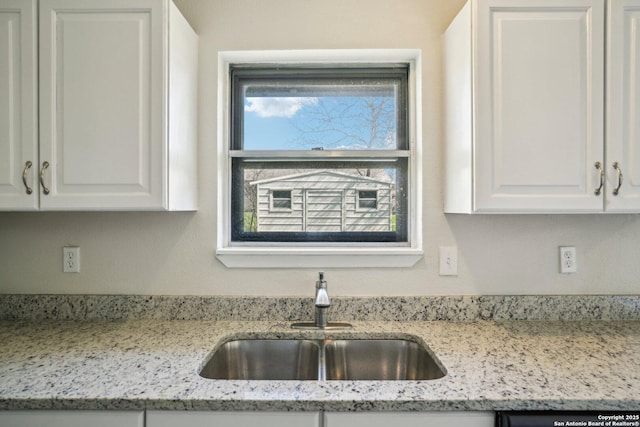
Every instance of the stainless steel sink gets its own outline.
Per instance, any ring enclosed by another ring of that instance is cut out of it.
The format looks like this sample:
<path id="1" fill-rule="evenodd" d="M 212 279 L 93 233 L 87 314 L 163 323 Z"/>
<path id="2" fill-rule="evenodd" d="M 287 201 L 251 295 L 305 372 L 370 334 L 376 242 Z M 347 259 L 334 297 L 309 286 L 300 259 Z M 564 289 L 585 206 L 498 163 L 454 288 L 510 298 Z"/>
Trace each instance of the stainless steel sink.
<path id="1" fill-rule="evenodd" d="M 327 342 L 325 346 L 326 370 L 326 380 L 431 380 L 443 377 L 445 372 L 423 346 L 409 340 L 337 340 Z"/>
<path id="2" fill-rule="evenodd" d="M 210 360 L 205 364 L 200 373 L 202 377 L 214 379 L 269 380 L 318 380 L 319 352 L 320 348 L 314 341 L 302 340 L 276 340 L 248 339 L 231 341 L 224 344 L 215 352 Z"/>
<path id="3" fill-rule="evenodd" d="M 213 379 L 268 380 L 431 380 L 441 378 L 446 374 L 444 369 L 430 353 L 421 345 L 413 341 L 401 339 L 359 340 L 360 339 L 319 340 L 270 339 L 247 339 L 227 342 L 217 349 L 213 355 L 204 365 L 200 373 L 202 377 Z"/>

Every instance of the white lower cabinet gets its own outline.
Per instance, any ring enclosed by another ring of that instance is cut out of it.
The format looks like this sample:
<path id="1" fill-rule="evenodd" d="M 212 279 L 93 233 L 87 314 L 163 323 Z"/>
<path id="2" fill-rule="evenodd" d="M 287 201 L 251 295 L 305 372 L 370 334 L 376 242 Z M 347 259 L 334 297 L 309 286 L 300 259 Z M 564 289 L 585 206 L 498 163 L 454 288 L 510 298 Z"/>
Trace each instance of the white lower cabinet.
<path id="1" fill-rule="evenodd" d="M 169 411 L 147 411 L 146 427 L 387 427 L 391 426 L 414 427 L 456 427 L 462 425 L 472 427 L 494 427 L 494 412 L 363 412 L 359 413 L 337 412 L 327 412 L 323 414 L 319 412 L 224 412 L 190 411 L 183 412 Z"/>
<path id="2" fill-rule="evenodd" d="M 147 411 L 146 427 L 272 427 L 320 427 L 321 414 L 317 412 L 224 412 L 198 411 Z"/>
<path id="3" fill-rule="evenodd" d="M 0 426 L 5 427 L 106 427 L 144 427 L 144 411 L 89 411 L 67 410 L 26 410 L 24 411 L 0 411 Z"/>
<path id="4" fill-rule="evenodd" d="M 324 414 L 324 427 L 387 427 L 391 426 L 406 427 L 456 427 L 460 426 L 477 427 L 494 427 L 494 412 L 392 412 L 380 413 L 376 412 L 356 413 L 346 413 L 328 412 Z"/>
<path id="5" fill-rule="evenodd" d="M 363 412 L 359 413 L 339 412 L 250 412 L 204 411 L 146 411 L 146 421 L 144 411 L 85 411 L 63 410 L 25 410 L 23 411 L 0 411 L 0 426 L 5 427 L 159 427 L 388 427 L 392 425 L 400 427 L 455 427 L 459 426 L 478 427 L 494 427 L 494 412 Z"/>

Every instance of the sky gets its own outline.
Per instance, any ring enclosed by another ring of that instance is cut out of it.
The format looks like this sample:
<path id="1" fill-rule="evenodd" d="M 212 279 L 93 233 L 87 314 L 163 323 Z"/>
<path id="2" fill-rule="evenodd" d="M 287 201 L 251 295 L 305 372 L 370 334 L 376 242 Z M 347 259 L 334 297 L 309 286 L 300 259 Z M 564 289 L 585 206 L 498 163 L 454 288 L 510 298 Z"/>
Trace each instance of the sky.
<path id="1" fill-rule="evenodd" d="M 369 139 L 370 127 L 367 123 L 372 114 L 364 107 L 363 98 L 339 96 L 311 97 L 263 97 L 246 97 L 244 105 L 244 150 L 293 150 L 310 149 L 319 145 L 327 149 L 363 149 L 362 143 L 353 138 L 345 138 L 340 134 L 326 129 L 337 124 L 348 133 L 360 135 L 363 139 Z M 392 128 L 391 136 L 380 136 L 379 148 L 395 148 L 386 146 L 388 144 L 395 146 L 395 128 Z M 306 144 L 300 141 L 301 129 L 306 129 L 305 138 L 317 139 Z M 388 104 L 393 106 L 393 98 L 387 97 Z M 315 133 L 309 130 L 320 128 L 325 130 Z M 377 103 L 384 97 L 373 98 Z M 334 119 L 327 120 L 330 116 Z"/>
<path id="2" fill-rule="evenodd" d="M 306 105 L 312 104 L 316 98 L 294 98 L 276 97 L 272 98 L 260 97 L 245 98 L 244 117 L 244 150 L 263 150 L 267 149 L 288 150 L 301 149 L 300 145 L 294 141 L 298 133 L 291 123 L 291 119 Z"/>

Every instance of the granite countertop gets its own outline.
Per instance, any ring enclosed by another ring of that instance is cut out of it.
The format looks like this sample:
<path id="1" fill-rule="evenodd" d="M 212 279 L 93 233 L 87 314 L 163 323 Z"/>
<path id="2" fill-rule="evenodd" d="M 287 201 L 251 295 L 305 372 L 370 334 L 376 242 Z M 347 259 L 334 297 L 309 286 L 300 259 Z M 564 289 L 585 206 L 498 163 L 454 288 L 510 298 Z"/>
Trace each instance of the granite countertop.
<path id="1" fill-rule="evenodd" d="M 501 409 L 640 410 L 640 321 L 424 321 L 416 322 L 356 321 L 352 331 L 326 333 L 330 337 L 381 338 L 410 336 L 429 347 L 448 371 L 444 378 L 428 381 L 230 381 L 203 379 L 197 370 L 219 344 L 231 338 L 318 337 L 319 332 L 290 330 L 289 322 L 166 320 L 146 320 L 98 321 L 0 321 L 0 409 L 153 409 L 331 411 L 496 410 Z"/>

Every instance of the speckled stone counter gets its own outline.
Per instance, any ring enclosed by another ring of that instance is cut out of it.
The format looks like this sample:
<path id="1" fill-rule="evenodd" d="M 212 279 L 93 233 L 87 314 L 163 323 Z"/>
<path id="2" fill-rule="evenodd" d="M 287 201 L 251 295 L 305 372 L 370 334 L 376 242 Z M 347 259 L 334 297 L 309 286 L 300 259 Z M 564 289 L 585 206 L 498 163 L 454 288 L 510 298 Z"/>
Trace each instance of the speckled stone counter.
<path id="1" fill-rule="evenodd" d="M 164 320 L 80 321 L 0 321 L 0 409 L 93 409 L 302 410 L 358 411 L 485 410 L 503 409 L 640 410 L 640 321 L 457 321 L 401 322 L 357 321 L 353 330 L 326 334 L 330 337 L 380 338 L 408 337 L 428 346 L 447 370 L 445 378 L 429 381 L 230 381 L 203 379 L 198 374 L 199 368 L 217 346 L 231 338 L 276 338 L 317 337 L 319 333 L 290 330 L 289 322 Z"/>
<path id="2" fill-rule="evenodd" d="M 430 296 L 344 297 L 331 295 L 330 318 L 335 321 L 422 321 L 445 320 L 449 321 L 502 320 L 640 320 L 640 296 L 628 295 L 563 295 Z M 311 319 L 315 313 L 311 294 L 307 297 L 265 297 L 136 295 L 58 295 L 0 294 L 0 320 L 118 320 L 139 319 L 152 320 L 290 320 Z"/>

